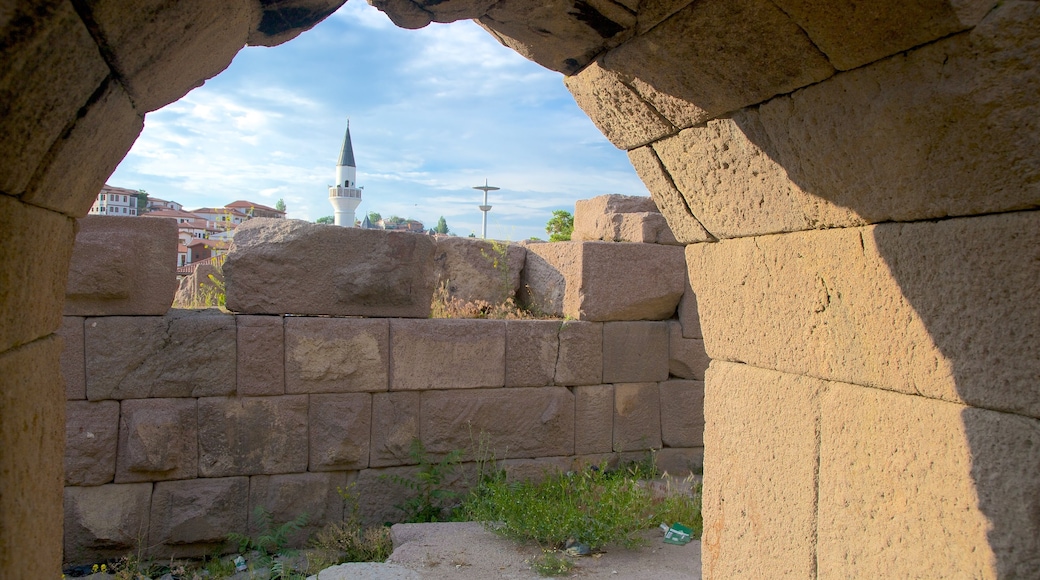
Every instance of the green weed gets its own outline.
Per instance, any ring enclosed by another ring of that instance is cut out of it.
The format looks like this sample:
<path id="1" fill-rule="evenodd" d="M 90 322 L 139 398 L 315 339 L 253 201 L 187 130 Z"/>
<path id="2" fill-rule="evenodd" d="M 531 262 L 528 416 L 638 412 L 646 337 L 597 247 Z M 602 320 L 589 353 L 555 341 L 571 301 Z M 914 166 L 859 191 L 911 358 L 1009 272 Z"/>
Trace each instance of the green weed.
<path id="1" fill-rule="evenodd" d="M 404 521 L 408 523 L 419 523 L 448 521 L 452 511 L 459 498 L 459 493 L 446 488 L 446 483 L 460 465 L 462 451 L 457 449 L 450 452 L 440 460 L 435 462 L 430 460 L 424 446 L 418 438 L 414 438 L 410 444 L 409 457 L 418 464 L 418 470 L 414 476 L 403 476 L 391 474 L 382 477 L 411 491 L 412 495 L 402 503 L 394 506 L 404 514 Z"/>

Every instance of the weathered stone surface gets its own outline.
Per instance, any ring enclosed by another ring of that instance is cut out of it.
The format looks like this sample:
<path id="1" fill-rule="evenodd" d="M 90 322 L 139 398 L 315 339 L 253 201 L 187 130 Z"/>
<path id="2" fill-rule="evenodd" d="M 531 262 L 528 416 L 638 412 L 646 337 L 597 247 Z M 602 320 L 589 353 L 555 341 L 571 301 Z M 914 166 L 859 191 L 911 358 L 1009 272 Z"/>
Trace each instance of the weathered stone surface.
<path id="1" fill-rule="evenodd" d="M 569 320 L 562 323 L 559 332 L 559 356 L 556 363 L 555 384 L 564 386 L 602 384 L 603 356 L 603 324 Z"/>
<path id="2" fill-rule="evenodd" d="M 174 298 L 173 308 L 197 309 L 216 306 L 215 302 L 219 300 L 217 283 L 224 284 L 223 270 L 217 268 L 212 262 L 203 262 L 196 265 L 191 274 L 180 279 Z"/>
<path id="3" fill-rule="evenodd" d="M 432 14 L 415 3 L 410 0 L 372 0 L 370 4 L 383 12 L 390 18 L 393 23 L 399 27 L 407 29 L 420 29 L 432 22 Z"/>
<path id="4" fill-rule="evenodd" d="M 614 385 L 613 449 L 615 452 L 654 449 L 658 449 L 662 447 L 661 430 L 660 397 L 657 383 L 624 383 Z"/>
<path id="5" fill-rule="evenodd" d="M 1030 577 L 1040 575 L 1037 510 L 1040 506 L 1040 422 L 1033 419 L 851 385 L 834 384 L 823 394 L 820 445 L 818 566 L 821 577 L 866 577 L 878 575 L 981 578 Z"/>
<path id="6" fill-rule="evenodd" d="M 581 455 L 613 452 L 614 392 L 614 385 L 587 385 L 573 387 L 575 418 L 574 453 Z"/>
<path id="7" fill-rule="evenodd" d="M 447 298 L 468 302 L 481 301 L 496 305 L 515 297 L 527 253 L 523 246 L 517 244 L 451 236 L 437 236 L 435 250 L 433 255 L 435 284 L 439 289 L 443 284 L 447 291 Z"/>
<path id="8" fill-rule="evenodd" d="M 704 415 L 704 382 L 700 380 L 670 380 L 659 383 L 661 418 L 662 444 L 668 447 L 703 447 Z"/>
<path id="9" fill-rule="evenodd" d="M 604 242 L 558 242 L 528 245 L 528 258 L 522 282 L 521 303 L 546 314 L 596 321 L 619 320 L 659 320 L 671 317 L 682 294 L 683 280 L 680 263 L 682 250 L 676 247 L 653 244 L 620 244 Z M 655 284 L 646 284 L 646 280 L 654 280 Z"/>
<path id="10" fill-rule="evenodd" d="M 414 463 L 409 454 L 412 441 L 419 438 L 420 392 L 405 392 L 377 393 L 373 395 L 372 412 L 371 448 L 370 452 L 369 465 L 373 467 L 380 467 Z"/>
<path id="11" fill-rule="evenodd" d="M 333 471 L 354 470 L 368 467 L 372 416 L 372 395 L 365 393 L 311 395 L 309 405 L 309 471 Z"/>
<path id="12" fill-rule="evenodd" d="M 388 387 L 389 353 L 389 321 L 381 320 L 290 317 L 285 320 L 286 393 L 310 393 L 369 392 L 386 391 Z"/>
<path id="13" fill-rule="evenodd" d="M 285 394 L 285 361 L 284 318 L 273 316 L 254 316 L 243 315 L 235 317 L 237 328 L 237 395 L 244 396 L 279 395 Z"/>
<path id="14" fill-rule="evenodd" d="M 646 146 L 628 151 L 629 159 L 637 173 L 649 190 L 652 198 L 666 220 L 670 230 L 679 244 L 687 244 L 711 241 L 715 241 L 715 236 L 708 232 L 692 212 L 688 204 L 659 159 L 653 147 Z"/>
<path id="15" fill-rule="evenodd" d="M 289 473 L 306 471 L 308 460 L 308 444 L 307 423 L 308 403 L 306 395 L 288 395 L 279 397 L 227 398 L 202 398 L 198 400 L 199 444 L 199 476 L 204 477 Z"/>
<path id="16" fill-rule="evenodd" d="M 590 118 L 599 130 L 618 148 L 627 150 L 642 146 L 674 133 L 677 129 L 652 106 L 644 100 L 628 85 L 619 73 L 602 68 L 598 62 L 593 62 L 576 75 L 564 77 L 564 82 L 578 105 Z M 575 224 L 577 232 L 577 218 Z"/>
<path id="17" fill-rule="evenodd" d="M 546 458 L 524 459 L 508 459 L 496 463 L 496 467 L 504 471 L 508 481 L 540 481 L 549 475 L 569 471 L 573 463 L 569 457 L 548 457 Z"/>
<path id="18" fill-rule="evenodd" d="M 563 322 L 555 320 L 507 320 L 506 325 L 505 387 L 544 386 L 553 384 L 556 366 L 559 355 L 559 335 Z"/>
<path id="19" fill-rule="evenodd" d="M 798 233 L 687 246 L 689 273 L 703 316 L 706 346 L 709 356 L 763 367 L 1040 417 L 1040 343 L 1032 338 L 1040 324 L 1040 311 L 1036 299 L 1036 280 L 1040 279 L 1040 211 L 906 224 L 884 224 L 862 228 Z"/>
<path id="20" fill-rule="evenodd" d="M 627 321 L 605 323 L 603 327 L 603 381 L 609 383 L 660 381 L 667 380 L 669 372 L 669 323 L 664 321 Z"/>
<path id="21" fill-rule="evenodd" d="M 119 558 L 140 548 L 145 548 L 148 534 L 152 484 L 148 483 L 116 484 L 88 487 L 65 487 L 64 492 L 64 562 L 71 564 L 87 564 L 112 558 Z"/>
<path id="22" fill-rule="evenodd" d="M 682 323 L 678 320 L 670 320 L 668 324 L 669 336 L 668 340 L 669 350 L 668 373 L 673 376 L 686 379 L 704 380 L 704 374 L 709 364 L 710 360 L 706 353 L 703 338 L 684 338 L 682 334 Z"/>
<path id="23" fill-rule="evenodd" d="M 195 399 L 148 399 L 144 400 L 129 400 L 122 402 L 119 424 L 119 453 L 115 478 L 117 483 L 195 478 L 198 474 L 199 452 L 199 436 L 198 417 Z"/>
<path id="24" fill-rule="evenodd" d="M 663 473 L 667 473 L 672 476 L 684 478 L 689 475 L 702 475 L 704 471 L 704 452 L 703 447 L 693 448 L 672 448 L 666 447 L 658 451 L 655 455 L 655 460 L 658 470 Z"/>
<path id="25" fill-rule="evenodd" d="M 678 245 L 663 216 L 650 198 L 635 196 L 622 196 L 614 193 L 589 199 L 577 201 L 574 218 L 574 229 L 572 241 L 599 241 L 655 243 Z"/>
<path id="26" fill-rule="evenodd" d="M 486 433 L 495 457 L 500 459 L 573 455 L 575 414 L 574 397 L 567 388 L 559 387 L 521 387 L 509 389 L 430 391 L 422 392 L 420 426 L 423 441 L 429 453 L 447 453 L 456 449 L 465 449 L 464 458 L 471 459 L 472 452 L 471 438 L 475 434 Z"/>
<path id="27" fill-rule="evenodd" d="M 229 533 L 246 533 L 249 486 L 249 477 L 229 477 L 160 482 L 155 484 L 151 503 L 149 543 L 151 553 L 156 556 L 190 557 L 206 555 L 224 546 Z"/>
<path id="28" fill-rule="evenodd" d="M 279 0 L 275 2 L 261 1 L 262 14 L 258 26 L 248 34 L 247 43 L 251 46 L 276 46 L 294 38 L 323 20 L 344 4 L 346 0 Z"/>
<path id="29" fill-rule="evenodd" d="M 820 394 L 828 387 L 825 381 L 713 360 L 705 384 L 704 478 L 703 497 L 704 533 L 702 539 L 702 562 L 705 578 L 810 578 L 815 576 L 816 482 Z"/>
<path id="30" fill-rule="evenodd" d="M 826 58 L 812 43 L 802 30 L 774 4 L 766 0 L 738 0 L 730 2 L 693 2 L 657 26 L 602 56 L 599 61 L 601 67 L 641 81 L 656 91 L 693 104 L 705 112 L 704 118 L 711 118 L 823 80 L 835 72 Z M 703 34 L 708 30 L 720 32 L 716 34 Z"/>
<path id="31" fill-rule="evenodd" d="M 71 261 L 65 299 L 65 314 L 81 316 L 132 315 L 163 315 L 170 309 L 177 287 L 176 273 L 177 253 L 177 223 L 171 219 L 141 219 L 136 217 L 88 216 L 77 220 L 78 231 Z"/>
<path id="32" fill-rule="evenodd" d="M 67 400 L 79 400 L 86 399 L 84 336 L 84 319 L 80 317 L 63 317 L 61 325 L 56 333 L 63 340 L 63 347 L 61 357 L 61 373 L 65 382 L 66 396 Z"/>
<path id="33" fill-rule="evenodd" d="M 703 333 L 701 328 L 699 312 L 696 295 L 693 290 L 688 275 L 685 282 L 685 290 L 683 296 L 680 301 L 677 311 L 679 320 L 682 328 L 682 337 L 687 339 L 696 338 L 703 338 Z"/>
<path id="34" fill-rule="evenodd" d="M 390 320 L 391 352 L 391 390 L 445 389 L 500 387 L 505 384 L 505 320 L 492 320 L 429 319 L 431 320 Z"/>
<path id="35" fill-rule="evenodd" d="M 277 475 L 258 475 L 250 478 L 249 491 L 249 533 L 252 538 L 266 532 L 254 517 L 259 506 L 271 516 L 274 527 L 292 521 L 303 514 L 307 515 L 306 524 L 288 536 L 286 546 L 292 548 L 306 547 L 308 537 L 318 532 L 327 524 L 342 522 L 344 514 L 344 501 L 336 490 L 347 485 L 348 474 L 344 472 L 334 473 L 304 473 Z"/>
<path id="36" fill-rule="evenodd" d="M 51 306 L 61 304 L 64 296 L 69 258 L 72 252 L 75 221 L 59 214 L 24 204 L 6 195 L 0 195 L 0 261 L 4 266 L 0 271 L 0 283 L 4 296 L 0 304 L 0 321 L 0 352 L 47 335 L 57 329 L 61 322 L 60 308 Z"/>
<path id="37" fill-rule="evenodd" d="M 203 0 L 190 0 L 171 4 L 157 0 L 139 2 L 133 11 L 117 0 L 90 0 L 88 8 L 104 42 L 115 71 L 126 83 L 134 101 L 143 112 L 150 112 L 178 99 L 195 87 L 224 70 L 238 51 L 246 44 L 247 37 L 260 20 L 259 2 L 239 0 L 214 4 Z"/>
<path id="38" fill-rule="evenodd" d="M 296 314 L 424 318 L 429 316 L 433 290 L 432 263 L 435 243 L 430 237 L 408 233 L 335 227 L 294 220 L 257 218 L 249 220 L 238 227 L 224 270 L 227 286 L 227 306 L 232 311 L 255 314 Z M 327 248 L 338 248 L 334 253 Z"/>
<path id="39" fill-rule="evenodd" d="M 4 66 L 0 73 L 0 134 L 5 136 L 0 145 L 0 155 L 5 161 L 0 171 L 0 191 L 12 195 L 21 194 L 41 164 L 46 164 L 45 159 L 53 144 L 59 140 L 67 125 L 101 85 L 109 71 L 90 34 L 70 3 L 49 1 L 32 3 L 8 3 L 0 31 L 4 39 Z M 38 242 L 45 239 L 37 230 L 33 239 Z"/>
<path id="40" fill-rule="evenodd" d="M 94 486 L 112 482 L 116 467 L 116 455 L 119 424 L 120 404 L 115 401 L 90 402 L 86 401 L 71 401 L 66 404 L 66 424 L 64 472 L 65 476 L 65 485 L 77 486 Z"/>
<path id="41" fill-rule="evenodd" d="M 166 316 L 89 318 L 85 324 L 87 397 L 91 400 L 160 397 L 199 397 L 234 393 L 236 382 L 236 335 L 235 318 L 217 311 L 194 311 L 172 310 Z"/>
<path id="42" fill-rule="evenodd" d="M 40 570 L 59 570 L 61 563 L 61 526 L 54 523 L 61 521 L 62 473 L 62 448 L 65 413 L 64 393 L 58 364 L 62 341 L 52 336 L 0 353 L 0 440 L 3 446 L 0 455 L 0 491 L 0 570 L 17 570 L 25 561 L 17 559 L 26 554 L 34 554 Z"/>
<path id="43" fill-rule="evenodd" d="M 1035 153 L 1040 143 L 1040 103 L 1028 96 L 1040 92 L 1040 68 L 1019 65 L 1040 45 L 1040 18 L 1031 2 L 1002 3 L 976 29 L 844 74 L 804 90 L 658 142 L 654 146 L 694 213 L 715 236 L 732 237 L 893 221 L 911 221 L 1035 208 L 1040 198 L 1040 163 Z"/>
<path id="44" fill-rule="evenodd" d="M 406 515 L 395 506 L 402 504 L 415 494 L 406 486 L 395 483 L 389 479 L 390 476 L 399 477 L 414 481 L 418 472 L 418 467 L 412 466 L 362 470 L 357 474 L 356 485 L 353 490 L 361 500 L 359 507 L 360 520 L 367 526 L 384 524 L 388 522 L 400 522 Z M 464 493 L 475 480 L 475 472 L 472 468 L 472 463 L 455 470 L 442 484 L 441 489 Z"/>

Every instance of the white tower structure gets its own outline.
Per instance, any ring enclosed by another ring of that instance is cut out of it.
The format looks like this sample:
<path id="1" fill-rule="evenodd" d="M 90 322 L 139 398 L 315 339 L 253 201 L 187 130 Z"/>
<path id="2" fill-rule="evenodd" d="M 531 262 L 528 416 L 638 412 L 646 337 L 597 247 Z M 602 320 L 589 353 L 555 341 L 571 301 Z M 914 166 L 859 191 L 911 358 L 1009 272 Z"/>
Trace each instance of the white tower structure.
<path id="1" fill-rule="evenodd" d="M 334 220 L 336 226 L 355 227 L 355 210 L 361 202 L 362 190 L 356 187 L 356 165 L 353 153 L 348 120 L 346 132 L 336 169 L 336 184 L 329 187 L 329 199 L 334 209 Z"/>

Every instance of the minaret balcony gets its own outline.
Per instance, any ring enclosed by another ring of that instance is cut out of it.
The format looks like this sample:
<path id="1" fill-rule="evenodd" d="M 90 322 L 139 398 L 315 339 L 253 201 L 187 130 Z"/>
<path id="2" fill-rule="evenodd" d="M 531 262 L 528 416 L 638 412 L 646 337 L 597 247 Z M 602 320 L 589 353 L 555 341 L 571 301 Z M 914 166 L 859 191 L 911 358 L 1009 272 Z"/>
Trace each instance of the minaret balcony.
<path id="1" fill-rule="evenodd" d="M 353 198 L 360 199 L 362 196 L 362 190 L 356 188 L 336 187 L 329 187 L 329 198 Z"/>

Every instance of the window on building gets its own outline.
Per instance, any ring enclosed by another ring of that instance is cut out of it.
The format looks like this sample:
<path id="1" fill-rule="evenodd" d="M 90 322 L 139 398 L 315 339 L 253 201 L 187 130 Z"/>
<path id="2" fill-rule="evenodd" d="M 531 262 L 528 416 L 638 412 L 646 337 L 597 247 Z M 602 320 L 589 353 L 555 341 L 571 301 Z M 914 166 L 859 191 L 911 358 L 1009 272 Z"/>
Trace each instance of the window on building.
<path id="1" fill-rule="evenodd" d="M 127 208 L 125 207 L 123 208 L 122 209 L 122 213 L 127 213 Z"/>
<path id="2" fill-rule="evenodd" d="M 106 197 L 105 193 L 100 195 L 100 200 L 103 201 L 105 201 Z"/>

